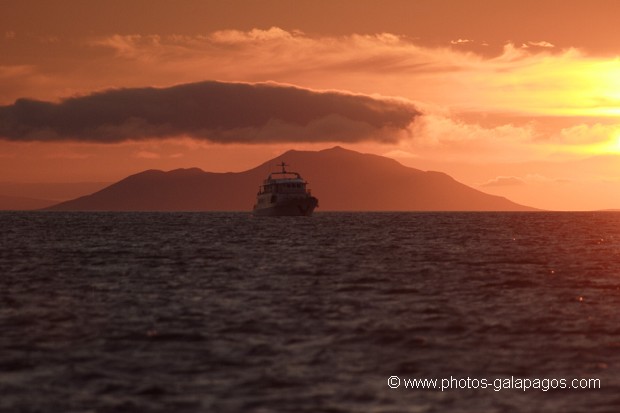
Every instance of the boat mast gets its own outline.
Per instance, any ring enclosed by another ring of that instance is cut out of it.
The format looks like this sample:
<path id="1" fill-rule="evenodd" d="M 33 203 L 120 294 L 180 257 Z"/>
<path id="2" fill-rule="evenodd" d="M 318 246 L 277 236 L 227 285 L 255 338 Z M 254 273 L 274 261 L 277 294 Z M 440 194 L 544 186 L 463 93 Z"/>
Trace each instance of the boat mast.
<path id="1" fill-rule="evenodd" d="M 287 164 L 286 164 L 283 162 L 279 163 L 281 164 L 277 164 L 278 167 L 279 165 L 282 169 L 281 173 L 284 174 L 286 174 L 287 173 L 285 169 L 286 166 L 291 166 Z"/>

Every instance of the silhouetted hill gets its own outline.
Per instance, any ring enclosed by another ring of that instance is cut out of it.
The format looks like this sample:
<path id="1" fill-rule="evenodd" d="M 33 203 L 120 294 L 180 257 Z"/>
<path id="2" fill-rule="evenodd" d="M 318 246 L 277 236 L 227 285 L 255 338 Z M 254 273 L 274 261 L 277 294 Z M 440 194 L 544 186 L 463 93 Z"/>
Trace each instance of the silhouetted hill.
<path id="1" fill-rule="evenodd" d="M 238 173 L 209 173 L 196 168 L 175 170 L 167 172 L 150 170 L 130 176 L 93 194 L 55 205 L 48 209 L 57 210 L 166 211 L 251 210 L 259 186 L 271 170 L 277 170 L 276 164 L 283 161 L 290 165 L 289 169 L 299 172 L 309 183 L 314 195 L 319 198 L 320 210 L 351 210 L 355 211 L 384 210 L 435 210 L 524 211 L 533 209 L 512 202 L 504 198 L 483 193 L 458 182 L 446 174 L 438 172 L 426 172 L 404 166 L 392 159 L 376 155 L 365 154 L 337 147 L 316 152 L 308 151 L 289 151 L 253 169 Z"/>

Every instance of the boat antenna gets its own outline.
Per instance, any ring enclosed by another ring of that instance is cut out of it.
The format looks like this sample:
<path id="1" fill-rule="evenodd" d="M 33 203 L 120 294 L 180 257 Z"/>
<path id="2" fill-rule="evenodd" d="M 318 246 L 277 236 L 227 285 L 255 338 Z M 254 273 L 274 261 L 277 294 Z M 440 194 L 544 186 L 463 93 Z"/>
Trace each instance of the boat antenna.
<path id="1" fill-rule="evenodd" d="M 282 162 L 276 166 L 280 166 L 282 169 L 281 173 L 284 174 L 286 174 L 287 173 L 285 169 L 286 166 L 291 166 L 287 164 L 286 164 L 283 162 Z"/>

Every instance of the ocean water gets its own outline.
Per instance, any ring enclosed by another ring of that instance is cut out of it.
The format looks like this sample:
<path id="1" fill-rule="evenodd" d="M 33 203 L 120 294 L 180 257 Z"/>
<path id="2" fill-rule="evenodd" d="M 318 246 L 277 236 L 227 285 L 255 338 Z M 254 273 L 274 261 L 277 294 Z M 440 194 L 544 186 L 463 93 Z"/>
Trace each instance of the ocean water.
<path id="1" fill-rule="evenodd" d="M 317 213 L 311 218 L 255 218 L 247 213 L 83 213 L 0 212 L 0 412 L 564 412 L 620 412 L 620 213 Z M 412 380 L 435 379 L 452 387 L 443 389 L 409 388 Z M 594 380 L 588 389 L 560 388 L 576 379 Z"/>

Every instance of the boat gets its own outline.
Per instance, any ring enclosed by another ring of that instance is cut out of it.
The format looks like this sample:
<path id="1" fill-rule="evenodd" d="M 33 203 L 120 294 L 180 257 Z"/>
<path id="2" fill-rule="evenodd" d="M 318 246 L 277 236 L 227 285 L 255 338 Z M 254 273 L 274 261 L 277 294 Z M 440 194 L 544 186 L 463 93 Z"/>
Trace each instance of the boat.
<path id="1" fill-rule="evenodd" d="M 288 165 L 283 162 L 277 165 L 282 168 L 280 172 L 271 172 L 268 177 L 259 188 L 256 203 L 253 208 L 253 214 L 256 216 L 311 216 L 315 208 L 318 207 L 318 199 L 312 195 L 310 189 L 307 188 L 308 183 L 296 172 L 286 171 Z"/>

